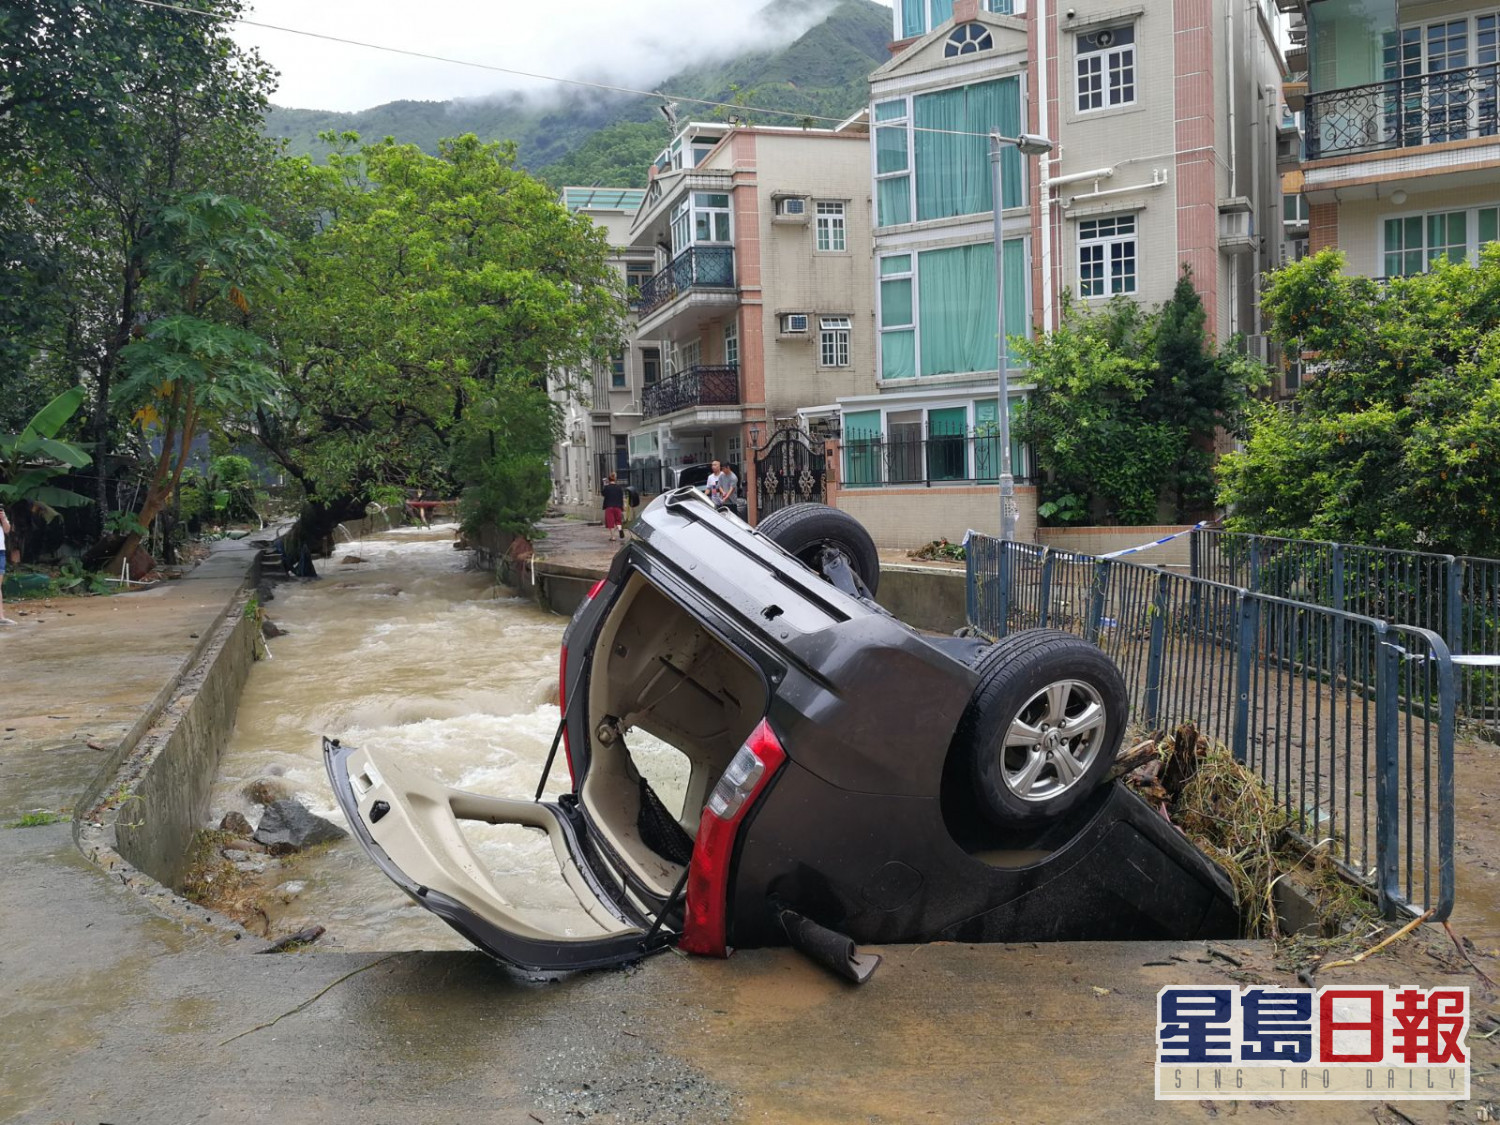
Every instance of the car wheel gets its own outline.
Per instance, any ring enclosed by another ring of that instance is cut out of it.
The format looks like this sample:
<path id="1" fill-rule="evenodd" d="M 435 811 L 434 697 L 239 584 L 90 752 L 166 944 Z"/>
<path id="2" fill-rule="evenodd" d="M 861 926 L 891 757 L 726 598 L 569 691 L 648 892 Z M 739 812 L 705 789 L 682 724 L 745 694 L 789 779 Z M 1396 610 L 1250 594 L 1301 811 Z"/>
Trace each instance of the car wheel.
<path id="1" fill-rule="evenodd" d="M 1065 814 L 1086 798 L 1105 777 L 1118 752 L 1128 714 L 1128 699 L 1123 678 L 1115 664 L 1096 647 L 1073 635 L 1053 630 L 1031 630 L 1003 639 L 977 662 L 978 684 L 956 732 L 955 751 L 968 756 L 969 772 L 983 810 L 995 824 L 1010 827 L 1033 826 Z"/>
<path id="2" fill-rule="evenodd" d="M 780 509 L 760 520 L 757 530 L 814 570 L 821 571 L 820 558 L 825 547 L 830 547 L 842 555 L 872 596 L 876 595 L 880 574 L 878 552 L 870 535 L 857 519 L 845 512 L 823 504 L 803 503 Z"/>

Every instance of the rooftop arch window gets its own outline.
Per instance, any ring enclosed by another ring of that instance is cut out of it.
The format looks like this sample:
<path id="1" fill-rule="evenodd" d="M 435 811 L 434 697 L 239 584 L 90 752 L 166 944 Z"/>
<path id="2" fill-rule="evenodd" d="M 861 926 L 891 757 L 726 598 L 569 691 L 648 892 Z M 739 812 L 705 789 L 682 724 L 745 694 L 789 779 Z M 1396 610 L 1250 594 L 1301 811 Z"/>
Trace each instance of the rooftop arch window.
<path id="1" fill-rule="evenodd" d="M 984 25 L 977 23 L 969 23 L 958 26 L 949 36 L 945 45 L 944 57 L 951 58 L 993 49 L 993 41 L 991 33 Z"/>

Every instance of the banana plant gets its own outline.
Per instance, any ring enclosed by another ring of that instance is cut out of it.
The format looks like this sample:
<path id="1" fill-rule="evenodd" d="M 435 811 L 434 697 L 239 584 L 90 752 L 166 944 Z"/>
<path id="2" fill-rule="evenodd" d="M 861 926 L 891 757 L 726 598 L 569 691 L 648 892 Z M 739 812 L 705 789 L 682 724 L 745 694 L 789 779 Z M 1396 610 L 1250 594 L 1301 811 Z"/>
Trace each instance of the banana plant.
<path id="1" fill-rule="evenodd" d="M 56 478 L 89 465 L 93 459 L 83 447 L 56 436 L 76 412 L 87 395 L 83 387 L 74 387 L 60 394 L 35 414 L 19 434 L 0 434 L 0 505 L 8 506 L 18 502 L 29 503 L 34 511 L 50 521 L 58 517 L 56 509 L 86 505 L 91 501 L 85 496 L 50 483 Z"/>

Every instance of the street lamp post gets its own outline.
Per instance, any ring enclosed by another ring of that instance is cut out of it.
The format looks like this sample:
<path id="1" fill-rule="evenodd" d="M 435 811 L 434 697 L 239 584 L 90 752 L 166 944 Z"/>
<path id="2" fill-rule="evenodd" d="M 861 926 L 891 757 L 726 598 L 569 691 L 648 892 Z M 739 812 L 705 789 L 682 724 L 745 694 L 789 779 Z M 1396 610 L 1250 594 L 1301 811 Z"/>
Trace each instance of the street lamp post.
<path id="1" fill-rule="evenodd" d="M 1052 150 L 1054 144 L 1046 137 L 1028 134 L 1008 138 L 996 131 L 991 133 L 989 155 L 992 174 L 994 243 L 998 329 L 998 389 L 997 412 L 1000 429 L 1001 458 L 999 480 L 1000 510 L 1000 539 L 1004 541 L 1014 540 L 1017 509 L 1014 497 L 1014 483 L 1012 469 L 1009 411 L 1009 392 L 1002 219 L 1003 203 L 1002 153 L 1004 145 L 1014 145 L 1021 154 L 1029 156 L 1044 155 Z"/>

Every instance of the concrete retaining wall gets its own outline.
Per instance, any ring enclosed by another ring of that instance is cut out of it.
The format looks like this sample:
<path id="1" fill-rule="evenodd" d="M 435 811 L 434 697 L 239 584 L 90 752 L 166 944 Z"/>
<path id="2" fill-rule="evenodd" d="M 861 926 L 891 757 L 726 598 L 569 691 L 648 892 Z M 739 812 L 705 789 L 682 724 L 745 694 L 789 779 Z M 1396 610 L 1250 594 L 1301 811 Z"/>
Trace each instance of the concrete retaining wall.
<path id="1" fill-rule="evenodd" d="M 127 763 L 120 782 L 127 788 L 115 801 L 115 848 L 129 863 L 165 885 L 175 887 L 181 882 L 190 841 L 208 820 L 210 792 L 224 748 L 233 729 L 241 694 L 254 658 L 259 629 L 257 620 L 246 616 L 238 599 L 198 663 L 180 680 L 177 691 Z"/>
<path id="2" fill-rule="evenodd" d="M 991 535 L 999 533 L 999 495 L 996 487 L 959 486 L 859 488 L 830 488 L 828 502 L 856 517 L 866 528 L 879 548 L 917 548 L 942 537 L 959 543 L 968 528 Z M 1017 485 L 1017 538 L 1030 541 L 1036 528 L 1036 490 L 1033 486 Z"/>
<path id="3" fill-rule="evenodd" d="M 898 619 L 916 628 L 951 634 L 967 624 L 966 605 L 966 574 L 963 568 L 946 568 L 885 564 L 881 568 L 878 602 Z"/>

